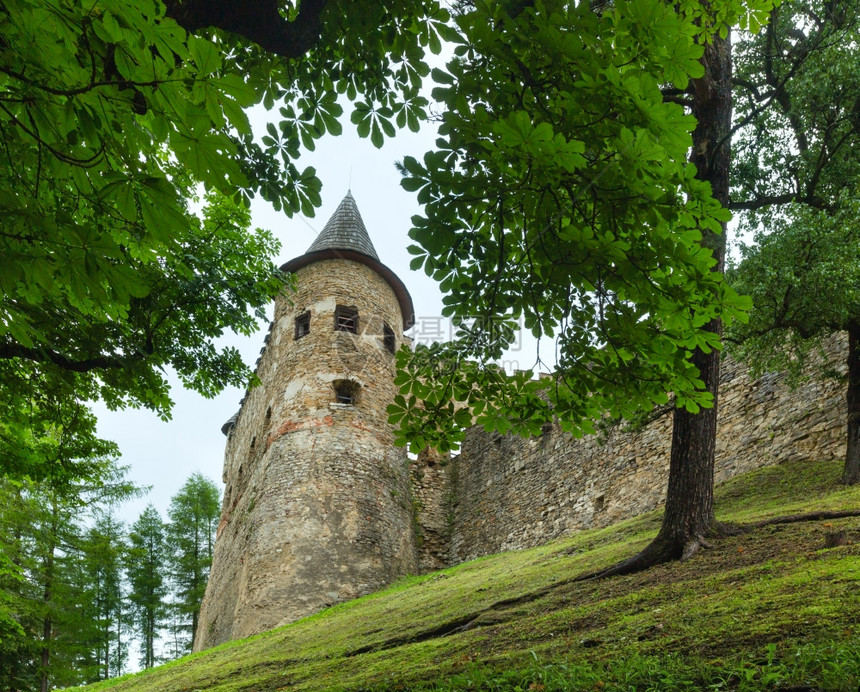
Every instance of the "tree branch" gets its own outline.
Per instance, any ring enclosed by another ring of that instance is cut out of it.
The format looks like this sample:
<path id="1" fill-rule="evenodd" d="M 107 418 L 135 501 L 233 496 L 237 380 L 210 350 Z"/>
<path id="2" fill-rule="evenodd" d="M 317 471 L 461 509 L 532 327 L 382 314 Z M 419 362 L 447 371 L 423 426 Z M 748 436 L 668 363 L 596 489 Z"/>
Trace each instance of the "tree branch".
<path id="1" fill-rule="evenodd" d="M 753 97 L 755 101 L 759 103 L 772 97 L 772 93 L 762 94 L 758 85 L 750 81 L 734 75 L 733 78 L 733 86 L 741 87 L 747 90 Z"/>
<path id="2" fill-rule="evenodd" d="M 805 204 L 814 208 L 823 209 L 830 208 L 822 200 L 813 196 L 800 196 L 793 192 L 776 195 L 767 195 L 757 196 L 752 199 L 740 201 L 730 201 L 728 208 L 733 211 L 740 210 L 757 210 L 767 206 L 793 203 L 798 203 Z"/>
<path id="3" fill-rule="evenodd" d="M 803 152 L 809 147 L 805 135 L 799 127 L 798 123 L 791 121 L 792 113 L 791 107 L 785 87 L 809 56 L 810 52 L 816 48 L 814 47 L 803 54 L 791 67 L 785 76 L 780 80 L 774 79 L 772 71 L 772 56 L 767 56 L 767 62 L 770 66 L 766 71 L 767 77 L 766 81 L 771 90 L 764 98 L 763 103 L 758 97 L 758 90 L 753 91 L 760 105 L 753 109 L 730 128 L 725 139 L 731 138 L 738 131 L 749 124 L 760 114 L 769 107 L 774 100 L 782 106 L 784 112 L 789 119 L 798 142 L 798 146 Z M 740 85 L 748 89 L 755 89 L 755 85 L 748 82 L 744 82 Z"/>
<path id="4" fill-rule="evenodd" d="M 156 88 L 166 81 L 153 80 L 142 82 L 137 82 L 120 79 L 108 79 L 100 80 L 92 79 L 89 84 L 78 87 L 72 87 L 64 89 L 54 87 L 28 78 L 22 73 L 6 67 L 0 67 L 0 72 L 12 78 L 50 94 L 70 97 L 84 94 L 102 87 L 116 87 L 120 89 L 125 89 L 141 87 L 147 87 Z M 4 96 L 3 101 L 22 102 L 29 102 L 29 97 L 15 98 L 8 98 Z"/>
<path id="5" fill-rule="evenodd" d="M 693 100 L 691 98 L 679 95 L 668 94 L 664 94 L 663 97 L 664 102 L 675 103 L 681 105 L 686 108 L 691 108 L 693 104 Z"/>
<path id="6" fill-rule="evenodd" d="M 142 361 L 147 357 L 142 354 L 121 359 L 113 357 L 101 356 L 79 360 L 73 360 L 58 352 L 43 348 L 27 348 L 18 344 L 10 343 L 0 344 L 0 359 L 21 358 L 36 362 L 50 362 L 66 370 L 77 372 L 87 372 L 97 369 L 119 369 L 128 366 L 130 361 Z"/>
<path id="7" fill-rule="evenodd" d="M 320 16 L 328 0 L 302 0 L 298 14 L 292 22 L 285 19 L 279 11 L 279 3 L 275 0 L 166 0 L 166 14 L 188 31 L 193 32 L 206 27 L 218 28 L 241 36 L 257 44 L 266 51 L 288 58 L 301 57 L 314 47 L 320 38 L 321 30 Z"/>

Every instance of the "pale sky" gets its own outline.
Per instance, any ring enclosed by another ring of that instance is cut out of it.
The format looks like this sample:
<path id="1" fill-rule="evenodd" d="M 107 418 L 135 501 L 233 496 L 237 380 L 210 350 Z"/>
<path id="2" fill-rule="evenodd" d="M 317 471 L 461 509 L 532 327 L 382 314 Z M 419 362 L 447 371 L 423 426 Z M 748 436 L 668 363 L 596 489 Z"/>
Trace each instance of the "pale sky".
<path id="1" fill-rule="evenodd" d="M 327 137 L 317 143 L 316 151 L 305 153 L 297 164 L 300 170 L 309 165 L 314 166 L 323 184 L 322 205 L 313 219 L 297 215 L 290 219 L 261 200 L 256 200 L 252 208 L 252 225 L 272 230 L 283 244 L 278 264 L 304 253 L 350 188 L 380 259 L 402 279 L 412 295 L 419 327 L 422 318 L 441 315 L 441 295 L 436 284 L 422 272 L 409 271 L 410 257 L 406 251 L 411 216 L 420 212 L 414 194 L 403 190 L 394 163 L 409 154 L 420 158 L 433 145 L 434 133 L 426 126 L 419 135 L 404 130 L 378 150 L 366 139 L 359 139 L 345 113 L 343 134 L 338 137 Z M 153 487 L 145 497 L 125 504 L 118 512 L 127 523 L 133 523 L 150 501 L 165 517 L 170 499 L 192 472 L 199 471 L 223 488 L 221 481 L 225 438 L 219 428 L 238 408 L 243 392 L 237 388 L 228 389 L 212 400 L 182 388 L 178 380 L 174 380 L 173 397 L 175 402 L 172 421 L 164 423 L 152 412 L 143 410 L 107 411 L 100 403 L 94 407 L 99 419 L 99 435 L 118 443 L 122 454 L 120 462 L 131 467 L 129 476 L 136 484 Z M 259 354 L 267 327 L 248 338 L 232 335 L 228 341 L 239 348 L 246 362 L 252 366 Z M 262 109 L 251 116 L 256 128 L 266 115 Z M 275 109 L 270 116 L 278 117 Z"/>

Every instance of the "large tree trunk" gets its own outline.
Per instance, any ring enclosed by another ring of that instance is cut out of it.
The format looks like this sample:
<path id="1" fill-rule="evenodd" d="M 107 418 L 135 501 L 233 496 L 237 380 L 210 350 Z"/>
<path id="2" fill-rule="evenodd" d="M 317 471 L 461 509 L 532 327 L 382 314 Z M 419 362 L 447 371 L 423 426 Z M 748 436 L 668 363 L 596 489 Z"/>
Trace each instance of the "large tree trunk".
<path id="1" fill-rule="evenodd" d="M 714 463 L 716 438 L 717 402 L 720 367 L 719 352 L 705 353 L 697 349 L 692 355 L 707 389 L 714 395 L 714 406 L 694 415 L 679 407 L 674 413 L 669 476 L 666 503 L 661 529 L 656 538 L 640 553 L 627 560 L 599 573 L 586 575 L 582 578 L 602 577 L 639 571 L 659 563 L 691 557 L 705 543 L 705 537 L 714 525 L 713 504 Z M 705 76 L 692 82 L 693 111 L 698 123 L 693 135 L 693 150 L 690 161 L 697 166 L 697 178 L 710 182 L 714 197 L 725 207 L 729 201 L 730 135 L 732 104 L 731 79 L 731 39 L 729 34 L 725 39 L 716 38 L 706 47 L 701 61 L 705 69 Z M 705 232 L 702 243 L 712 248 L 717 263 L 712 270 L 722 272 L 724 268 L 725 248 L 725 225 L 721 236 Z M 721 333 L 721 320 L 714 320 L 705 328 L 716 333 Z"/>
<path id="2" fill-rule="evenodd" d="M 849 338 L 848 367 L 847 406 L 847 443 L 845 463 L 841 482 L 850 485 L 860 482 L 860 323 L 852 323 L 848 329 Z"/>
<path id="3" fill-rule="evenodd" d="M 704 353 L 697 349 L 693 355 L 693 359 L 708 390 L 714 397 L 713 407 L 693 414 L 682 408 L 675 408 L 666 506 L 661 529 L 655 542 L 664 544 L 663 552 L 669 559 L 684 558 L 694 554 L 713 525 L 713 486 L 720 369 L 719 351 Z M 698 123 L 693 135 L 693 152 L 690 160 L 697 166 L 697 178 L 710 182 L 714 197 L 726 208 L 729 202 L 730 136 L 732 105 L 731 74 L 731 35 L 722 40 L 718 38 L 706 48 L 702 60 L 706 74 L 694 83 L 694 100 L 693 111 Z M 724 270 L 726 231 L 724 224 L 722 236 L 707 233 L 703 241 L 712 249 L 717 263 L 712 270 L 720 272 Z M 719 334 L 722 327 L 720 320 L 714 320 L 705 328 Z"/>

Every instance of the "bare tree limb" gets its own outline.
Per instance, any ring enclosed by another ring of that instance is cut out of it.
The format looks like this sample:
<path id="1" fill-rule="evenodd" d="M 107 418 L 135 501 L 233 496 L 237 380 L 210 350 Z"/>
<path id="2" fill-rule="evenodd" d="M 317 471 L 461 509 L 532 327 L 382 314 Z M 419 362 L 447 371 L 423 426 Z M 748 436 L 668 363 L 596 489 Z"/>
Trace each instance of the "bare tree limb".
<path id="1" fill-rule="evenodd" d="M 775 195 L 761 195 L 748 200 L 738 201 L 731 201 L 727 207 L 731 210 L 756 210 L 773 205 L 779 205 L 791 203 L 801 203 L 819 209 L 828 209 L 831 207 L 822 200 L 814 196 L 801 196 L 792 192 Z"/>
<path id="2" fill-rule="evenodd" d="M 127 367 L 130 361 L 143 360 L 146 356 L 142 354 L 121 359 L 116 357 L 100 356 L 78 360 L 70 358 L 54 350 L 43 348 L 27 348 L 18 344 L 6 343 L 0 345 L 0 359 L 20 358 L 36 362 L 49 362 L 66 370 L 77 372 L 87 372 L 98 369 L 116 369 Z"/>

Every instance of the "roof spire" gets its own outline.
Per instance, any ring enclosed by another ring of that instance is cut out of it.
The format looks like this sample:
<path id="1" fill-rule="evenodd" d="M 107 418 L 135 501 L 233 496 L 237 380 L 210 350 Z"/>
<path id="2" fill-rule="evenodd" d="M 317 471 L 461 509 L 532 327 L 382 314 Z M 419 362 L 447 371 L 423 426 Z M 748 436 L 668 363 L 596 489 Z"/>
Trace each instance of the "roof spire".
<path id="1" fill-rule="evenodd" d="M 352 194 L 349 190 L 346 195 L 320 233 L 308 249 L 307 253 L 325 250 L 351 250 L 369 256 L 378 261 L 379 258 L 370 239 Z"/>

